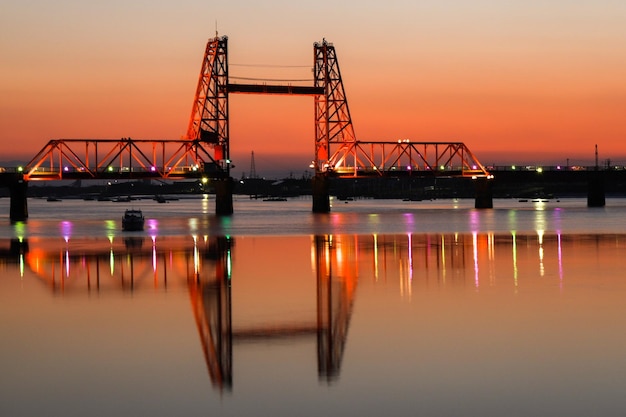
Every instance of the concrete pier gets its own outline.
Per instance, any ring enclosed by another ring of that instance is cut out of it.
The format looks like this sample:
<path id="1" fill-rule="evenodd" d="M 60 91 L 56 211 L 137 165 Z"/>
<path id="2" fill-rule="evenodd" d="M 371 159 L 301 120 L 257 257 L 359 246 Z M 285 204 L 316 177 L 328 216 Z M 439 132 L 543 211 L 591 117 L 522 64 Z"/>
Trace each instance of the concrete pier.
<path id="1" fill-rule="evenodd" d="M 313 204 L 312 211 L 315 213 L 329 213 L 330 211 L 329 178 L 325 175 L 319 174 L 312 177 L 312 196 Z"/>
<path id="2" fill-rule="evenodd" d="M 486 209 L 493 208 L 493 193 L 492 189 L 493 181 L 492 179 L 484 178 L 478 178 L 474 180 L 475 188 L 475 208 L 480 209 Z"/>
<path id="3" fill-rule="evenodd" d="M 601 171 L 592 171 L 588 173 L 587 207 L 605 207 L 605 184 L 604 173 Z"/>
<path id="4" fill-rule="evenodd" d="M 9 184 L 10 200 L 10 220 L 14 222 L 17 221 L 25 221 L 28 217 L 27 194 L 28 182 L 21 177 L 16 179 Z"/>
<path id="5" fill-rule="evenodd" d="M 214 185 L 216 197 L 216 204 L 215 211 L 216 215 L 232 215 L 234 210 L 233 209 L 233 190 L 234 186 L 232 178 L 227 178 L 214 180 Z"/>

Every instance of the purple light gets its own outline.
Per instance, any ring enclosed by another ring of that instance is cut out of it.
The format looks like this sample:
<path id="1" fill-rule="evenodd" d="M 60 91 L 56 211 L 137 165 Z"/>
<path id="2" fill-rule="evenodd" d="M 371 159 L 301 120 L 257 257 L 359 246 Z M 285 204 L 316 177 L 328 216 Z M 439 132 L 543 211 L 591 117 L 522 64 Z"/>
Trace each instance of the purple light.
<path id="1" fill-rule="evenodd" d="M 153 166 L 150 168 L 151 172 L 155 172 L 156 171 L 156 167 Z"/>
<path id="2" fill-rule="evenodd" d="M 69 170 L 69 169 L 66 165 L 64 168 L 65 173 L 66 172 L 70 171 Z"/>
<path id="3" fill-rule="evenodd" d="M 412 168 L 409 164 L 409 166 L 407 166 L 407 170 L 410 170 L 408 171 L 412 170 Z"/>

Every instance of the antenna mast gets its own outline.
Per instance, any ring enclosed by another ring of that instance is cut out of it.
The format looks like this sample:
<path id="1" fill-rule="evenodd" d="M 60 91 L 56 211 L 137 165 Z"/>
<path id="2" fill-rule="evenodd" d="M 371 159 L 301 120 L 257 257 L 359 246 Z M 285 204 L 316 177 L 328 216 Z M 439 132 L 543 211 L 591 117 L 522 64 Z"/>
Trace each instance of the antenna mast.
<path id="1" fill-rule="evenodd" d="M 253 152 L 252 150 L 251 155 L 250 172 L 249 177 L 253 179 L 256 179 L 257 177 L 255 166 L 254 150 Z"/>

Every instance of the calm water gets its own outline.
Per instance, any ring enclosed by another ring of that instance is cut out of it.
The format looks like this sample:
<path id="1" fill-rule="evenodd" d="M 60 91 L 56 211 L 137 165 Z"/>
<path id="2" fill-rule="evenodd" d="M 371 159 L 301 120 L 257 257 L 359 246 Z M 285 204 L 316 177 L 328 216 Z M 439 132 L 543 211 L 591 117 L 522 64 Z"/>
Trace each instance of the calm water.
<path id="1" fill-rule="evenodd" d="M 329 215 L 312 215 L 310 198 L 277 203 L 239 199 L 235 201 L 235 215 L 223 219 L 213 215 L 213 200 L 192 199 L 160 204 L 147 199 L 131 203 L 148 217 L 145 232 L 121 233 L 121 216 L 127 205 L 113 202 L 29 200 L 29 222 L 12 224 L 8 220 L 8 199 L 0 199 L 0 366 L 0 416 L 112 416 L 131 415 L 318 416 L 322 415 L 399 416 L 626 416 L 626 275 L 626 200 L 608 200 L 605 209 L 587 209 L 583 199 L 538 204 L 496 199 L 494 210 L 473 210 L 471 200 L 415 202 L 365 200 L 335 203 Z"/>

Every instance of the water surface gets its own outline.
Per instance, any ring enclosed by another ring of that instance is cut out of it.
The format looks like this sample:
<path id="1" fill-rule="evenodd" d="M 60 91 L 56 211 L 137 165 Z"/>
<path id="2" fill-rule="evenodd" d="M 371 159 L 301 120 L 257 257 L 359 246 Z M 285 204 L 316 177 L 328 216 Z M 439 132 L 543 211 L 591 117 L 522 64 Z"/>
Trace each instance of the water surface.
<path id="1" fill-rule="evenodd" d="M 582 199 L 536 205 L 503 200 L 496 210 L 473 210 L 471 201 L 400 202 L 367 200 L 335 204 L 330 215 L 310 214 L 310 199 L 266 203 L 238 198 L 233 217 L 220 218 L 213 215 L 214 201 L 197 199 L 160 204 L 145 199 L 134 203 L 149 218 L 145 232 L 121 233 L 121 215 L 126 207 L 117 203 L 29 200 L 30 219 L 25 223 L 0 222 L 0 330 L 4 338 L 0 348 L 0 414 L 9 416 L 218 415 L 246 416 L 405 415 L 452 416 L 625 415 L 626 362 L 624 358 L 626 313 L 624 202 L 610 199 L 604 209 L 587 209 Z M 8 213 L 8 201 L 0 199 L 0 209 Z"/>

